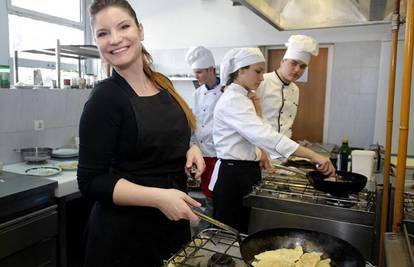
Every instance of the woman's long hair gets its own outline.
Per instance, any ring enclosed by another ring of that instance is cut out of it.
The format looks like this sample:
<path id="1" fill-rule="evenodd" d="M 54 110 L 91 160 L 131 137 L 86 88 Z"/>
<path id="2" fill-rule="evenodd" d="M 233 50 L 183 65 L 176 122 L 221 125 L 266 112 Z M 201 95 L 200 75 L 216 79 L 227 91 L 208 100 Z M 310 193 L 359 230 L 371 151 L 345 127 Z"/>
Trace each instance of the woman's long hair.
<path id="1" fill-rule="evenodd" d="M 188 105 L 182 97 L 178 94 L 173 85 L 171 81 L 165 76 L 153 70 L 151 67 L 153 61 L 151 56 L 149 52 L 142 46 L 143 64 L 143 69 L 145 74 L 156 87 L 167 90 L 173 97 L 182 108 L 186 116 L 189 126 L 194 130 L 196 126 L 196 121 L 194 115 Z M 95 18 L 96 14 L 106 8 L 111 7 L 117 7 L 126 10 L 129 14 L 134 20 L 137 26 L 140 27 L 140 24 L 138 20 L 135 12 L 129 3 L 125 0 L 94 0 L 89 7 L 89 11 L 91 19 L 91 26 L 94 26 Z"/>

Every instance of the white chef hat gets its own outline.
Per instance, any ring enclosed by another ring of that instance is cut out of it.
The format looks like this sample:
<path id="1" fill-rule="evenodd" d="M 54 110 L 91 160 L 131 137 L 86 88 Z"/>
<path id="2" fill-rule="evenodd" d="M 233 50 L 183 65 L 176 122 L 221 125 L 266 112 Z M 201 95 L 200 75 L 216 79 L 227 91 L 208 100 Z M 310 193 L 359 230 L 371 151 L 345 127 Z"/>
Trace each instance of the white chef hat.
<path id="1" fill-rule="evenodd" d="M 301 60 L 308 65 L 312 55 L 317 56 L 319 51 L 319 47 L 317 42 L 314 38 L 304 35 L 293 35 L 288 39 L 288 43 L 284 44 L 288 47 L 283 58 L 284 59 L 288 59 Z"/>
<path id="2" fill-rule="evenodd" d="M 225 54 L 220 67 L 220 78 L 221 84 L 225 85 L 229 79 L 231 74 L 243 67 L 244 67 L 261 62 L 265 62 L 265 59 L 259 48 L 233 48 Z"/>
<path id="3" fill-rule="evenodd" d="M 208 49 L 202 46 L 194 46 L 189 49 L 186 54 L 185 59 L 191 67 L 193 69 L 205 69 L 213 66 L 214 68 L 215 64 L 214 57 L 213 58 L 212 52 Z"/>

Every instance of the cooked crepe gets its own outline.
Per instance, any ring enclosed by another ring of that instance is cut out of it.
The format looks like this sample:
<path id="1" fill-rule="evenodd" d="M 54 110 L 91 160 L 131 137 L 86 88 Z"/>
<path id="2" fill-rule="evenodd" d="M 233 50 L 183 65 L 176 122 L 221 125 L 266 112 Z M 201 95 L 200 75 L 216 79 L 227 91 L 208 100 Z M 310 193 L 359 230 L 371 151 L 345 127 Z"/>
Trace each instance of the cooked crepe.
<path id="1" fill-rule="evenodd" d="M 293 264 L 296 261 L 302 256 L 303 252 L 303 250 L 301 246 L 299 246 L 294 249 L 288 249 L 284 248 L 275 250 L 268 251 L 255 255 L 255 259 L 260 261 L 265 260 L 273 260 L 273 261 L 277 260 L 289 262 Z"/>
<path id="2" fill-rule="evenodd" d="M 321 261 L 321 255 L 324 253 L 317 252 L 313 252 L 303 253 L 303 250 L 301 246 L 299 246 L 294 249 L 289 249 L 285 248 L 267 251 L 263 252 L 259 254 L 255 255 L 255 261 L 251 264 L 255 267 L 330 267 L 331 260 L 328 258 Z"/>
<path id="3" fill-rule="evenodd" d="M 331 267 L 330 262 L 331 262 L 330 258 L 329 258 L 322 260 L 317 263 L 316 267 Z"/>
<path id="4" fill-rule="evenodd" d="M 320 261 L 320 257 L 322 254 L 323 253 L 313 252 L 309 252 L 311 253 L 306 253 L 302 255 L 298 261 L 296 262 L 295 267 L 315 267 L 318 262 Z"/>
<path id="5" fill-rule="evenodd" d="M 294 267 L 294 263 L 287 261 L 276 259 L 270 259 L 269 258 L 262 260 L 253 262 L 252 265 L 255 267 Z"/>

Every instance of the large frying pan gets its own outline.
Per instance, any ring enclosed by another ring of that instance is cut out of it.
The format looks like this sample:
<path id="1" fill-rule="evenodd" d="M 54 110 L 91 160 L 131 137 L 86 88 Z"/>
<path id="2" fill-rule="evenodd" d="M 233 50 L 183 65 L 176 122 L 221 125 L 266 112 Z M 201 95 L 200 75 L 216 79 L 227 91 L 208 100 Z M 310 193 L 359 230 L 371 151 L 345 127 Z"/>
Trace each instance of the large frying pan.
<path id="1" fill-rule="evenodd" d="M 358 193 L 365 187 L 367 182 L 367 178 L 363 175 L 357 173 L 341 171 L 336 171 L 336 176 L 331 177 L 327 176 L 316 170 L 315 171 L 305 172 L 301 170 L 294 168 L 281 165 L 273 165 L 277 168 L 279 168 L 294 172 L 307 177 L 311 185 L 316 189 L 324 192 L 329 193 L 334 196 L 342 197 L 346 197 L 352 193 Z"/>
<path id="2" fill-rule="evenodd" d="M 346 241 L 324 233 L 314 231 L 292 228 L 277 228 L 260 231 L 247 236 L 244 240 L 241 240 L 239 232 L 235 229 L 193 209 L 194 213 L 204 220 L 224 229 L 234 233 L 239 241 L 240 247 L 240 252 L 244 262 L 250 266 L 254 260 L 254 256 L 263 252 L 283 248 L 294 248 L 299 245 L 303 247 L 304 252 L 318 252 L 322 253 L 321 259 L 331 258 L 331 266 L 336 267 L 365 267 L 365 262 L 364 258 L 359 251 Z"/>
<path id="3" fill-rule="evenodd" d="M 304 252 L 318 252 L 323 253 L 321 257 L 322 259 L 331 258 L 331 266 L 338 267 L 365 267 L 365 262 L 364 258 L 359 251 L 346 241 L 324 233 L 307 230 L 291 228 L 275 228 L 257 232 L 246 237 L 241 243 L 240 249 L 243 260 L 249 265 L 254 260 L 254 256 L 265 251 L 283 248 L 294 248 L 299 245 L 303 247 Z"/>

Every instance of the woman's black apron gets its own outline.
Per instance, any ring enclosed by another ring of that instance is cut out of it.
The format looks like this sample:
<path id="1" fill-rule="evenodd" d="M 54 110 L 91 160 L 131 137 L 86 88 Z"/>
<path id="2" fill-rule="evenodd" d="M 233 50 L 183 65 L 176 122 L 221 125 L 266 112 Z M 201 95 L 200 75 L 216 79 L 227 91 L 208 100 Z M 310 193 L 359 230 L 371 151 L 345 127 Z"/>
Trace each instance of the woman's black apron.
<path id="1" fill-rule="evenodd" d="M 188 220 L 170 221 L 162 212 L 155 208 L 145 207 L 129 207 L 97 202 L 92 210 L 87 231 L 87 244 L 85 266 L 101 266 L 115 267 L 140 266 L 144 267 L 161 266 L 164 260 L 168 259 L 173 254 L 180 250 L 184 244 L 190 240 L 190 229 Z M 117 175 L 140 185 L 163 188 L 175 188 L 187 192 L 186 177 L 184 172 L 185 156 L 189 146 L 190 131 L 186 117 L 182 109 L 166 90 L 161 90 L 158 95 L 147 97 L 139 97 L 135 95 L 131 98 L 131 104 L 135 113 L 138 132 L 137 144 L 131 144 L 137 146 L 137 152 L 142 155 L 142 160 L 136 164 L 142 167 L 143 173 L 139 173 L 140 168 L 132 174 L 114 170 Z M 125 81 L 121 80 L 121 86 L 128 86 Z M 166 170 L 174 170 L 178 170 L 165 174 Z"/>
<path id="2" fill-rule="evenodd" d="M 240 233 L 247 233 L 250 214 L 250 208 L 243 205 L 243 197 L 252 191 L 253 186 L 261 180 L 261 170 L 259 165 L 259 161 L 252 161 L 230 160 L 221 159 L 220 167 L 218 173 L 218 177 L 214 187 L 213 210 L 214 218 L 237 229 Z"/>

